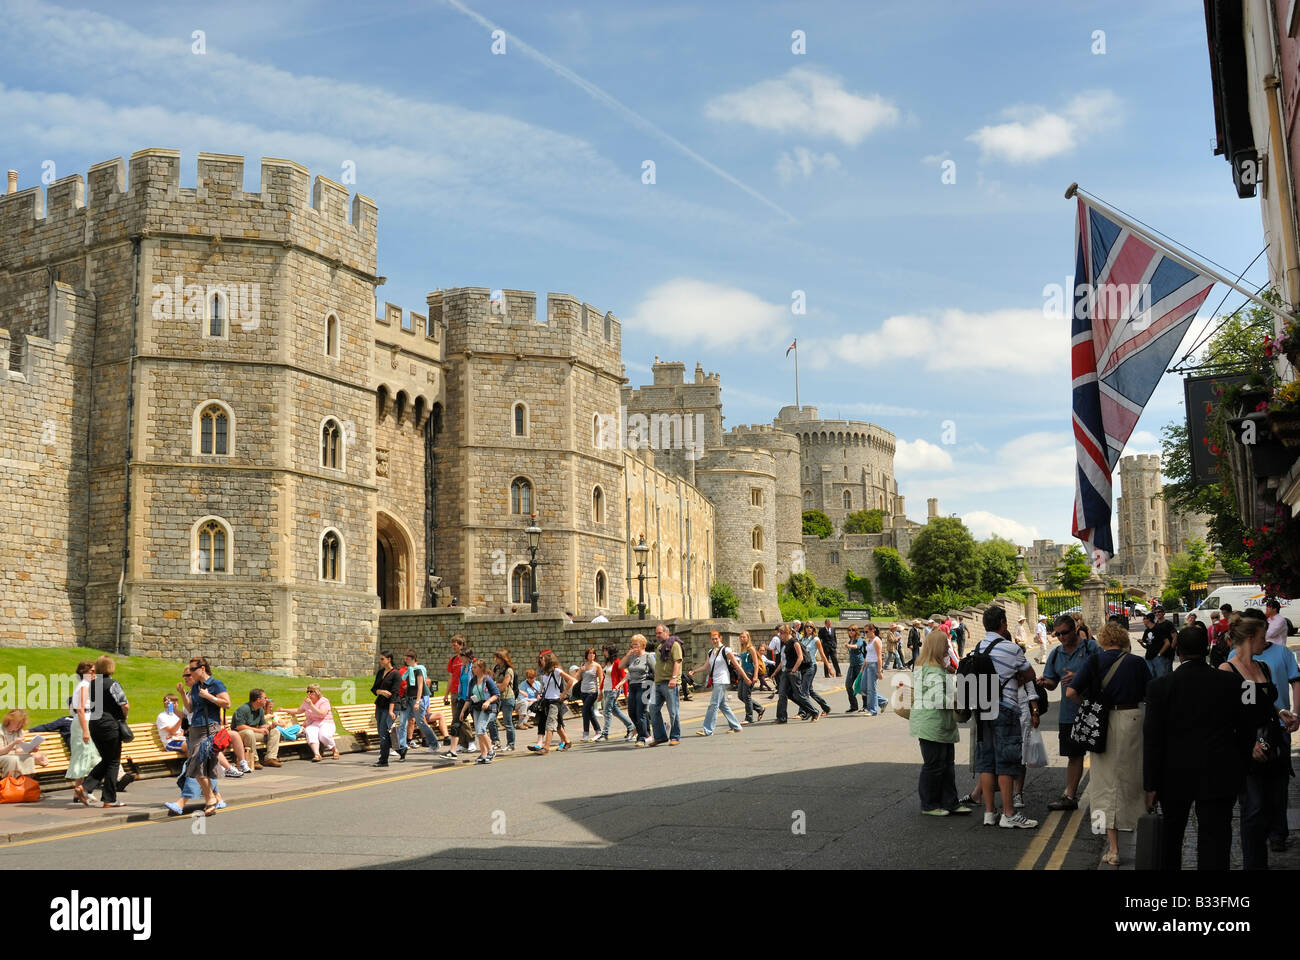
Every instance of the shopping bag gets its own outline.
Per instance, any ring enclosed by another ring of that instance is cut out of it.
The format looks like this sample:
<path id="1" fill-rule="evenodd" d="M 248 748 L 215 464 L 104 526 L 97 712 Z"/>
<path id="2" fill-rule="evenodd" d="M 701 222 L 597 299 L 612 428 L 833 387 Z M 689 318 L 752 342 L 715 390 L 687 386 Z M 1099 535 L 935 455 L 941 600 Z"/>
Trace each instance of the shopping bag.
<path id="1" fill-rule="evenodd" d="M 1042 735 L 1037 728 L 1031 728 L 1025 741 L 1023 762 L 1026 767 L 1035 768 L 1047 767 L 1048 763 L 1048 757 Z"/>

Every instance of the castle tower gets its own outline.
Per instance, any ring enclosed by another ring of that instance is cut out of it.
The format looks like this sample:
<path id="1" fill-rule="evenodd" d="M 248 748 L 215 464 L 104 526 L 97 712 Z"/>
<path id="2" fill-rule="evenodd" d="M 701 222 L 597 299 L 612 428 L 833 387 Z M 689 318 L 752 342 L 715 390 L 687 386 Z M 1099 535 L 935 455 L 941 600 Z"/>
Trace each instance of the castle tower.
<path id="1" fill-rule="evenodd" d="M 1119 465 L 1121 496 L 1115 501 L 1118 524 L 1117 554 L 1108 566 L 1108 574 L 1124 579 L 1127 584 L 1158 595 L 1168 571 L 1168 563 L 1172 552 L 1166 539 L 1167 531 L 1166 505 L 1161 496 L 1162 486 L 1159 454 L 1144 454 L 1121 458 Z"/>
<path id="2" fill-rule="evenodd" d="M 623 387 L 621 396 L 629 421 L 638 416 L 646 418 L 656 466 L 694 484 L 699 451 L 719 447 L 722 442 L 722 410 L 720 376 L 715 373 L 706 373 L 697 362 L 692 382 L 686 383 L 685 364 L 677 361 L 660 361 L 657 356 L 652 366 L 653 384 L 639 388 Z"/>
<path id="3" fill-rule="evenodd" d="M 374 392 L 369 385 L 373 334 L 377 209 L 372 201 L 348 191 L 288 160 L 262 160 L 260 190 L 245 193 L 243 157 L 200 153 L 196 188 L 180 187 L 180 156 L 175 150 L 139 150 L 127 164 L 117 158 L 49 186 L 0 197 L 0 260 L 8 270 L 0 296 L 0 315 L 15 317 L 20 338 L 93 332 L 94 369 L 81 372 L 75 395 L 90 425 L 86 469 L 89 506 L 77 506 L 67 496 L 42 504 L 49 517 L 84 528 L 85 625 L 75 642 L 135 654 L 180 658 L 196 653 L 258 669 L 337 675 L 367 670 L 373 659 L 376 607 L 374 572 Z M 45 313 L 24 309 L 48 283 L 46 268 L 84 304 Z M 64 559 L 79 562 L 77 538 L 69 538 Z"/>
<path id="4" fill-rule="evenodd" d="M 802 505 L 800 481 L 801 467 L 801 443 L 795 435 L 765 424 L 750 426 L 737 426 L 728 431 L 723 438 L 725 446 L 740 448 L 747 447 L 766 450 L 774 457 L 776 510 L 775 515 L 776 560 L 776 575 L 778 582 L 787 582 L 793 565 L 802 552 Z M 744 496 L 743 490 L 738 494 Z"/>
<path id="5" fill-rule="evenodd" d="M 580 618 L 625 611 L 628 561 L 624 451 L 607 425 L 618 423 L 623 368 L 621 360 L 621 326 L 617 318 L 565 294 L 548 294 L 544 321 L 538 322 L 536 294 L 529 291 L 464 287 L 435 292 L 428 297 L 429 316 L 445 324 L 446 407 L 435 470 L 437 490 L 435 548 L 435 570 L 462 605 L 497 611 L 529 608 L 527 528 L 533 513 L 542 532 L 538 576 L 539 610 L 572 611 Z"/>
<path id="6" fill-rule="evenodd" d="M 935 519 L 939 516 L 938 509 L 938 502 L 937 498 L 927 498 L 927 521 Z"/>
<path id="7" fill-rule="evenodd" d="M 740 600 L 738 620 L 773 622 L 780 618 L 777 596 L 777 507 L 776 496 L 777 472 L 776 455 L 765 449 L 730 446 L 708 452 L 695 467 L 698 488 L 714 506 L 714 535 L 716 546 L 716 579 L 732 586 Z"/>

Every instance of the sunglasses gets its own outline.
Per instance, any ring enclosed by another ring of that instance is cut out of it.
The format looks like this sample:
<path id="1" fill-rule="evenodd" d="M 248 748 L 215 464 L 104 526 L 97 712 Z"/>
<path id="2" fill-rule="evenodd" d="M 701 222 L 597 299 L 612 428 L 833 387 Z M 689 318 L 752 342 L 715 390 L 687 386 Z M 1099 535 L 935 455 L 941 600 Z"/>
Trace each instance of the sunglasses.
<path id="1" fill-rule="evenodd" d="M 1072 634 L 1075 631 L 1068 630 L 1063 631 L 1058 631 L 1053 633 L 1053 636 L 1059 639 L 1066 637 Z"/>

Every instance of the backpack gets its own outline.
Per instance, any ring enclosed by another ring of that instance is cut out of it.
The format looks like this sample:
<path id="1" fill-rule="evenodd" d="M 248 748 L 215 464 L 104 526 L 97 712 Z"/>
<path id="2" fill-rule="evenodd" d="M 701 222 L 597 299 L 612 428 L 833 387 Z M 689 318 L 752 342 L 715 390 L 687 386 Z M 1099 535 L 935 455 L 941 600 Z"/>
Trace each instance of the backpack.
<path id="1" fill-rule="evenodd" d="M 997 682 L 999 702 L 1004 684 L 999 677 L 991 653 L 996 644 L 1006 639 L 999 636 L 981 652 L 979 643 L 960 661 L 957 670 L 958 677 L 966 680 L 957 684 L 956 697 L 959 720 L 968 720 L 974 707 L 984 708 L 982 704 L 966 702 L 966 693 L 973 686 L 977 695 L 989 687 L 982 678 L 992 676 Z"/>
<path id="2" fill-rule="evenodd" d="M 418 685 L 417 678 L 422 669 L 417 665 L 408 667 L 403 667 L 400 673 L 400 679 L 398 688 L 397 699 L 401 700 L 414 698 Z"/>
<path id="3" fill-rule="evenodd" d="M 728 656 L 729 648 L 723 645 L 708 659 L 708 680 L 705 687 L 712 687 L 713 683 L 713 671 L 716 664 L 717 657 L 721 656 L 725 658 L 724 662 L 728 671 L 729 683 L 732 685 L 738 685 L 738 676 L 735 668 Z"/>

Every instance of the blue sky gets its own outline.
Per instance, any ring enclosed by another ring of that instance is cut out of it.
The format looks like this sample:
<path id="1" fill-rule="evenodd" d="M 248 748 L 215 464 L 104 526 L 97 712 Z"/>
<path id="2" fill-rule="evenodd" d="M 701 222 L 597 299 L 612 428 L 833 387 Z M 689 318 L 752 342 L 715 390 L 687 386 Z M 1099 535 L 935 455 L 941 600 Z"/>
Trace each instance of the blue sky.
<path id="1" fill-rule="evenodd" d="M 6 2 L 0 37 L 0 163 L 18 169 L 25 189 L 51 160 L 59 178 L 151 145 L 182 150 L 182 184 L 193 184 L 197 151 L 247 155 L 246 187 L 257 189 L 259 156 L 289 157 L 335 180 L 354 163 L 356 187 L 379 203 L 381 298 L 422 311 L 427 291 L 467 284 L 571 293 L 621 317 L 627 376 L 641 384 L 655 354 L 721 374 L 727 424 L 767 422 L 793 397 L 793 370 L 783 348 L 800 338 L 800 399 L 826 416 L 873 420 L 899 436 L 898 478 L 914 519 L 932 495 L 981 535 L 1069 540 L 1074 454 L 1069 432 L 1068 321 L 1044 312 L 1044 285 L 1065 283 L 1072 264 L 1072 206 L 1061 195 L 1071 181 L 1238 271 L 1263 245 L 1257 202 L 1236 200 L 1227 163 L 1216 157 L 1204 20 L 1187 3 L 950 3 L 928 2 L 635 4 L 436 1 L 369 6 L 304 3 L 107 3 L 78 6 Z M 1129 446 L 1155 452 L 1160 425 L 1182 414 L 1180 380 L 1165 377 Z M 506 31 L 505 54 L 493 55 L 492 27 Z M 791 313 L 793 291 L 805 292 L 807 314 Z M 804 31 L 806 53 L 793 53 L 793 31 Z M 655 183 L 643 183 L 644 161 L 654 161 Z M 195 54 L 193 32 L 202 30 L 206 53 Z M 1264 280 L 1262 259 L 1246 279 Z"/>

